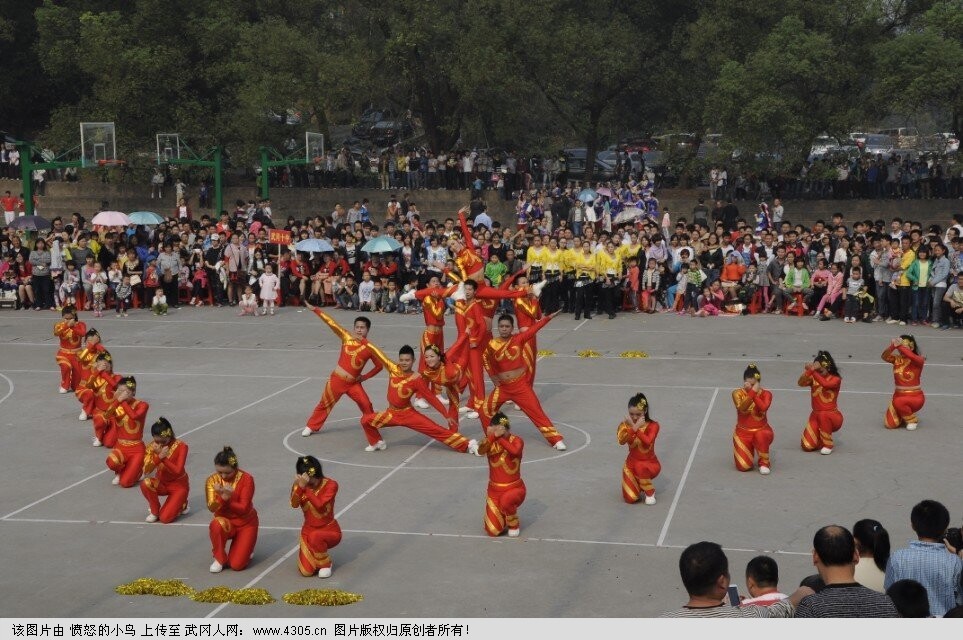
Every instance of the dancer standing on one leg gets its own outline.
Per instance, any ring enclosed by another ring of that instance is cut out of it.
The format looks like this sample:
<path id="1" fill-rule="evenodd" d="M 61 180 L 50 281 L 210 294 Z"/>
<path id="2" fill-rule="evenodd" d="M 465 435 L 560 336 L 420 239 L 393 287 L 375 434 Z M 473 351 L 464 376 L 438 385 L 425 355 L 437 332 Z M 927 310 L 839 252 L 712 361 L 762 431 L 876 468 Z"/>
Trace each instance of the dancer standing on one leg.
<path id="1" fill-rule="evenodd" d="M 364 389 L 362 383 L 378 374 L 382 369 L 382 365 L 375 360 L 372 369 L 363 376 L 362 371 L 368 361 L 372 359 L 372 354 L 368 344 L 367 337 L 371 324 L 369 319 L 364 316 L 357 317 L 354 322 L 354 334 L 350 333 L 318 308 L 306 303 L 307 308 L 314 312 L 340 338 L 342 345 L 337 366 L 330 376 L 320 400 L 308 420 L 302 436 L 309 436 L 322 428 L 331 410 L 341 397 L 346 394 L 356 403 L 363 414 L 373 413 L 373 408 L 371 402 Z M 372 439 L 368 437 L 370 445 Z"/>
<path id="2" fill-rule="evenodd" d="M 551 446 L 560 451 L 564 451 L 566 447 L 562 437 L 544 411 L 533 389 L 532 383 L 528 376 L 529 370 L 524 359 L 524 345 L 543 327 L 560 312 L 556 311 L 552 314 L 544 316 L 528 329 L 513 335 L 514 321 L 511 315 L 505 314 L 499 317 L 498 324 L 499 337 L 491 339 L 484 353 L 484 364 L 495 386 L 484 402 L 481 414 L 482 426 L 487 430 L 490 423 L 496 413 L 505 402 L 512 401 L 525 413 Z"/>
<path id="3" fill-rule="evenodd" d="M 526 498 L 526 487 L 520 476 L 521 463 L 524 445 L 522 438 L 510 432 L 510 422 L 503 413 L 499 412 L 492 416 L 491 423 L 486 438 L 479 443 L 477 449 L 478 455 L 487 457 L 489 468 L 489 478 L 484 526 L 487 534 L 494 537 L 500 536 L 507 531 L 509 537 L 517 537 L 520 532 L 520 522 L 516 511 Z"/>
<path id="4" fill-rule="evenodd" d="M 257 539 L 259 526 L 258 514 L 253 505 L 255 486 L 253 476 L 239 469 L 236 455 L 231 447 L 225 446 L 214 458 L 215 473 L 206 480 L 206 499 L 208 508 L 214 516 L 209 526 L 209 531 L 214 559 L 209 569 L 211 573 L 219 573 L 226 567 L 239 571 L 245 569 L 252 558 Z"/>
<path id="5" fill-rule="evenodd" d="M 162 416 L 151 427 L 152 442 L 148 445 L 143 467 L 144 478 L 140 483 L 141 490 L 149 505 L 149 512 L 145 521 L 151 523 L 159 521 L 165 524 L 171 523 L 179 516 L 188 512 L 189 478 L 186 469 L 186 461 L 188 453 L 188 444 L 175 438 L 171 423 Z M 168 496 L 162 506 L 160 496 Z"/>
<path id="6" fill-rule="evenodd" d="M 918 426 L 919 420 L 916 414 L 925 405 L 925 398 L 921 385 L 921 377 L 925 359 L 920 355 L 915 338 L 911 335 L 901 335 L 898 339 L 894 339 L 882 354 L 882 359 L 892 365 L 895 384 L 894 395 L 884 417 L 884 424 L 889 429 L 895 429 L 905 425 L 907 431 L 914 431 Z"/>
<path id="7" fill-rule="evenodd" d="M 68 304 L 62 310 L 62 320 L 55 325 L 54 334 L 59 340 L 59 348 L 55 358 L 61 372 L 61 379 L 59 393 L 66 394 L 77 389 L 79 381 L 74 374 L 78 368 L 77 357 L 83 340 L 87 331 L 86 325 L 78 320 L 76 308 Z"/>
<path id="8" fill-rule="evenodd" d="M 300 534 L 298 565 L 299 572 L 305 577 L 317 574 L 319 578 L 329 578 L 332 574 L 332 563 L 328 551 L 339 544 L 342 538 L 341 528 L 334 516 L 335 499 L 338 491 L 338 484 L 334 479 L 324 477 L 321 464 L 314 456 L 304 456 L 299 458 L 296 464 L 296 476 L 291 492 L 290 505 L 294 508 L 303 510 L 304 522 Z"/>
<path id="9" fill-rule="evenodd" d="M 843 423 L 843 417 L 838 408 L 838 400 L 841 384 L 841 377 L 833 357 L 826 351 L 819 351 L 814 362 L 806 364 L 804 372 L 797 382 L 800 387 L 811 387 L 811 398 L 812 410 L 801 440 L 802 450 L 809 452 L 819 450 L 822 455 L 830 455 L 834 448 L 833 433 L 839 430 Z"/>
<path id="10" fill-rule="evenodd" d="M 761 374 L 757 366 L 751 362 L 744 373 L 744 386 L 732 392 L 732 398 L 737 410 L 737 422 L 733 436 L 734 458 L 736 468 L 740 471 L 749 471 L 754 467 L 755 453 L 758 453 L 759 472 L 763 475 L 768 475 L 771 470 L 769 450 L 774 437 L 773 431 L 767 420 L 767 413 L 772 401 L 772 393 L 760 387 Z"/>
<path id="11" fill-rule="evenodd" d="M 445 416 L 445 408 L 434 394 L 432 394 L 425 380 L 414 369 L 414 350 L 406 344 L 400 349 L 398 362 L 391 361 L 374 344 L 368 344 L 372 354 L 389 371 L 389 379 L 387 397 L 389 408 L 381 412 L 365 414 L 362 418 L 362 425 L 369 440 L 369 446 L 364 449 L 369 452 L 386 449 L 386 445 L 378 433 L 378 429 L 394 426 L 403 426 L 428 436 L 456 451 L 474 453 L 478 442 L 468 440 L 457 431 L 457 422 L 449 417 L 447 430 L 414 409 L 411 403 L 412 396 L 419 392 L 435 410 Z"/>
<path id="12" fill-rule="evenodd" d="M 617 436 L 620 445 L 628 445 L 629 452 L 622 470 L 622 493 L 624 501 L 630 504 L 636 503 L 643 497 L 646 505 L 656 505 L 655 491 L 652 481 L 661 472 L 661 465 L 655 453 L 654 444 L 660 429 L 659 423 L 650 419 L 647 399 L 642 392 L 631 397 L 628 404 L 628 415 L 618 427 Z"/>
<path id="13" fill-rule="evenodd" d="M 106 466 L 116 474 L 111 483 L 128 489 L 139 483 L 144 468 L 145 448 L 143 441 L 143 433 L 149 407 L 147 403 L 135 398 L 136 390 L 136 382 L 134 376 L 127 376 L 121 380 L 115 392 L 112 405 L 99 416 L 95 416 L 95 425 L 102 420 L 107 423 L 105 440 L 117 439 L 106 461 Z"/>

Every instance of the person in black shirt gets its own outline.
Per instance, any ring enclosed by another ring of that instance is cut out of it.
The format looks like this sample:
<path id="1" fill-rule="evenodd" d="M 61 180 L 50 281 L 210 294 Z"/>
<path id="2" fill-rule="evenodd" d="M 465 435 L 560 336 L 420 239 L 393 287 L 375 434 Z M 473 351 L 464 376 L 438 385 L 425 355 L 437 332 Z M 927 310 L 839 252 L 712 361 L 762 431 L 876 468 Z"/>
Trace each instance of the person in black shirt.
<path id="1" fill-rule="evenodd" d="M 214 301 L 217 306 L 224 306 L 227 302 L 227 300 L 223 286 L 216 267 L 223 259 L 224 250 L 218 234 L 214 234 L 211 238 L 211 245 L 206 251 L 204 255 L 204 264 Z"/>

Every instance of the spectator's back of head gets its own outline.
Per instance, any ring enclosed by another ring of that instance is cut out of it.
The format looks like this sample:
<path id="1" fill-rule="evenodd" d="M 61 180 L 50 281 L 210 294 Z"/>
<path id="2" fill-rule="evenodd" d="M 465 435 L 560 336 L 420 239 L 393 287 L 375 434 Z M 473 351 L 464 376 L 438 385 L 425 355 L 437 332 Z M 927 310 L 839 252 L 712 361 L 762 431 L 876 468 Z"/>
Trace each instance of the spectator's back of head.
<path id="1" fill-rule="evenodd" d="M 871 519 L 864 519 L 859 521 L 854 525 L 853 534 L 861 553 L 866 552 L 871 553 L 875 564 L 881 571 L 885 571 L 886 565 L 890 555 L 891 546 L 888 532 L 879 522 Z"/>
<path id="2" fill-rule="evenodd" d="M 761 555 L 750 560 L 746 567 L 746 574 L 747 584 L 751 578 L 755 586 L 762 588 L 773 588 L 777 587 L 779 578 L 778 571 L 778 566 L 775 560 L 768 556 Z"/>
<path id="3" fill-rule="evenodd" d="M 918 537 L 939 541 L 945 533 L 950 521 L 950 516 L 946 507 L 937 501 L 925 500 L 915 505 L 911 513 L 911 524 Z"/>
<path id="4" fill-rule="evenodd" d="M 814 537 L 813 546 L 815 551 L 824 566 L 843 566 L 853 564 L 856 550 L 854 537 L 847 529 L 838 525 L 828 525 L 818 530 Z"/>
<path id="5" fill-rule="evenodd" d="M 930 614 L 928 595 L 925 587 L 917 581 L 909 579 L 905 579 L 894 582 L 885 593 L 890 597 L 901 617 L 906 618 L 929 618 Z"/>
<path id="6" fill-rule="evenodd" d="M 800 583 L 799 587 L 807 587 L 818 593 L 820 591 L 826 586 L 824 581 L 818 573 L 805 577 Z"/>
<path id="7" fill-rule="evenodd" d="M 963 605 L 957 606 L 949 610 L 944 614 L 943 618 L 963 618 Z"/>
<path id="8" fill-rule="evenodd" d="M 728 560 L 720 545 L 712 542 L 703 541 L 689 546 L 680 555 L 679 565 L 681 578 L 686 591 L 692 596 L 702 596 L 710 594 L 717 584 L 719 577 L 724 575 L 728 576 Z"/>

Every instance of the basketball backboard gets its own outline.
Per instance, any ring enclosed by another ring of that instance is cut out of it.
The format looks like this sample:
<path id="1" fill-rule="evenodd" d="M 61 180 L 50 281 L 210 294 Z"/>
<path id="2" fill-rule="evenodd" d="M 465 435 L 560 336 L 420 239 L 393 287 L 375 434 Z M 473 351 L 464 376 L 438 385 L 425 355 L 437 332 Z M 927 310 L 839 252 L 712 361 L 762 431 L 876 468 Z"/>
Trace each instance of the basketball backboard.
<path id="1" fill-rule="evenodd" d="M 101 165 L 117 161 L 115 126 L 113 122 L 80 122 L 81 146 L 81 158 L 83 167 L 89 167 Z"/>
<path id="2" fill-rule="evenodd" d="M 305 132 L 305 163 L 312 164 L 324 157 L 325 153 L 324 138 L 324 134 L 313 132 Z"/>
<path id="3" fill-rule="evenodd" d="M 180 159 L 181 155 L 181 144 L 179 138 L 179 134 L 173 133 L 160 133 L 156 135 L 157 163 L 160 164 L 167 162 L 173 159 Z"/>

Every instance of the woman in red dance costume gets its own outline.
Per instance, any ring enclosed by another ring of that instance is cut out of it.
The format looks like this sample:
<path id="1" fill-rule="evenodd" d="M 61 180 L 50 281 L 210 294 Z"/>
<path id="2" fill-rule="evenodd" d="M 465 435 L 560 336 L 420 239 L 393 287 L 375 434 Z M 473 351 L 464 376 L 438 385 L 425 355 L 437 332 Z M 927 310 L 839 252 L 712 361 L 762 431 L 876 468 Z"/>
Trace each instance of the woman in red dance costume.
<path id="1" fill-rule="evenodd" d="M 238 468 L 238 459 L 232 448 L 226 445 L 214 458 L 215 473 L 206 480 L 206 497 L 208 509 L 212 512 L 213 518 L 209 526 L 209 531 L 214 559 L 209 569 L 211 573 L 220 573 L 225 566 L 238 571 L 245 569 L 252 558 L 257 539 L 259 525 L 258 514 L 253 505 L 255 486 L 253 476 Z"/>
<path id="2" fill-rule="evenodd" d="M 84 348 L 80 350 L 75 361 L 76 367 L 73 374 L 76 382 L 75 395 L 79 394 L 87 380 L 93 372 L 92 368 L 97 356 L 106 351 L 99 333 L 96 329 L 90 328 L 85 335 L 85 339 Z"/>
<path id="3" fill-rule="evenodd" d="M 104 431 L 106 441 L 114 441 L 113 447 L 106 460 L 106 466 L 116 474 L 111 483 L 127 488 L 137 485 L 142 475 L 145 453 L 143 435 L 149 404 L 135 398 L 136 390 L 136 380 L 132 375 L 121 379 L 116 390 L 110 407 L 100 415 L 95 417 L 95 427 L 98 422 L 105 423 Z"/>
<path id="4" fill-rule="evenodd" d="M 520 471 L 524 445 L 522 438 L 510 432 L 510 422 L 503 413 L 499 412 L 493 415 L 486 437 L 477 446 L 478 455 L 487 457 L 489 468 L 489 478 L 484 526 L 487 534 L 494 537 L 507 533 L 509 537 L 518 537 L 520 533 L 520 522 L 517 511 L 526 498 L 526 487 L 520 476 Z"/>
<path id="5" fill-rule="evenodd" d="M 843 417 L 838 408 L 838 400 L 841 384 L 841 377 L 833 357 L 826 351 L 819 351 L 814 362 L 805 364 L 805 370 L 797 382 L 800 387 L 811 387 L 811 402 L 812 410 L 801 440 L 801 446 L 804 451 L 810 452 L 818 450 L 824 455 L 830 455 L 834 448 L 833 433 L 839 430 L 843 423 Z"/>
<path id="6" fill-rule="evenodd" d="M 622 472 L 622 493 L 625 503 L 634 504 L 644 497 L 645 504 L 650 505 L 656 504 L 655 492 L 652 480 L 660 474 L 661 465 L 653 448 L 660 429 L 660 423 L 650 420 L 648 401 L 642 392 L 631 397 L 628 404 L 628 415 L 618 427 L 617 436 L 619 444 L 629 446 L 629 451 Z"/>
<path id="7" fill-rule="evenodd" d="M 143 473 L 145 477 L 140 484 L 141 490 L 149 505 L 149 512 L 145 521 L 151 523 L 159 521 L 165 524 L 173 522 L 177 517 L 188 512 L 189 480 L 186 470 L 186 461 L 188 453 L 188 445 L 176 438 L 170 423 L 166 418 L 160 417 L 151 427 L 152 442 L 148 445 L 143 466 Z M 168 496 L 162 506 L 160 496 Z"/>
<path id="8" fill-rule="evenodd" d="M 909 432 L 917 429 L 919 420 L 916 414 L 925 405 L 925 397 L 921 387 L 921 377 L 925 359 L 920 355 L 915 338 L 911 335 L 901 335 L 898 339 L 894 339 L 882 354 L 882 359 L 892 365 L 895 384 L 894 395 L 884 417 L 884 424 L 889 430 L 905 426 Z"/>
<path id="9" fill-rule="evenodd" d="M 291 492 L 291 507 L 303 510 L 304 522 L 300 534 L 300 544 L 298 560 L 298 570 L 305 577 L 317 574 L 319 578 L 329 578 L 332 574 L 332 563 L 328 551 L 339 544 L 342 538 L 341 528 L 334 515 L 335 500 L 338 490 L 338 482 L 323 475 L 321 463 L 314 456 L 305 456 L 298 459 L 296 466 L 296 476 Z"/>
<path id="10" fill-rule="evenodd" d="M 54 334 L 59 340 L 59 348 L 55 358 L 61 372 L 61 379 L 59 393 L 65 394 L 77 389 L 79 380 L 74 374 L 78 367 L 77 358 L 82 342 L 87 331 L 86 325 L 78 320 L 76 309 L 71 305 L 67 305 L 62 310 L 62 320 L 55 325 Z"/>
<path id="11" fill-rule="evenodd" d="M 732 392 L 732 398 L 737 410 L 737 422 L 733 436 L 734 459 L 736 468 L 740 471 L 749 471 L 754 467 L 755 453 L 758 453 L 759 474 L 768 475 L 771 471 L 769 452 L 774 436 L 773 431 L 767 420 L 767 413 L 772 401 L 772 392 L 761 388 L 761 374 L 755 363 L 750 363 L 744 373 L 744 386 Z"/>
<path id="12" fill-rule="evenodd" d="M 108 433 L 109 422 L 102 414 L 113 404 L 115 391 L 120 383 L 122 376 L 113 373 L 112 355 L 108 352 L 103 350 L 95 359 L 91 374 L 86 380 L 83 388 L 78 390 L 77 396 L 82 405 L 82 409 L 79 416 L 81 422 L 93 417 L 93 446 L 98 447 L 102 446 L 113 447 L 117 432 Z"/>

